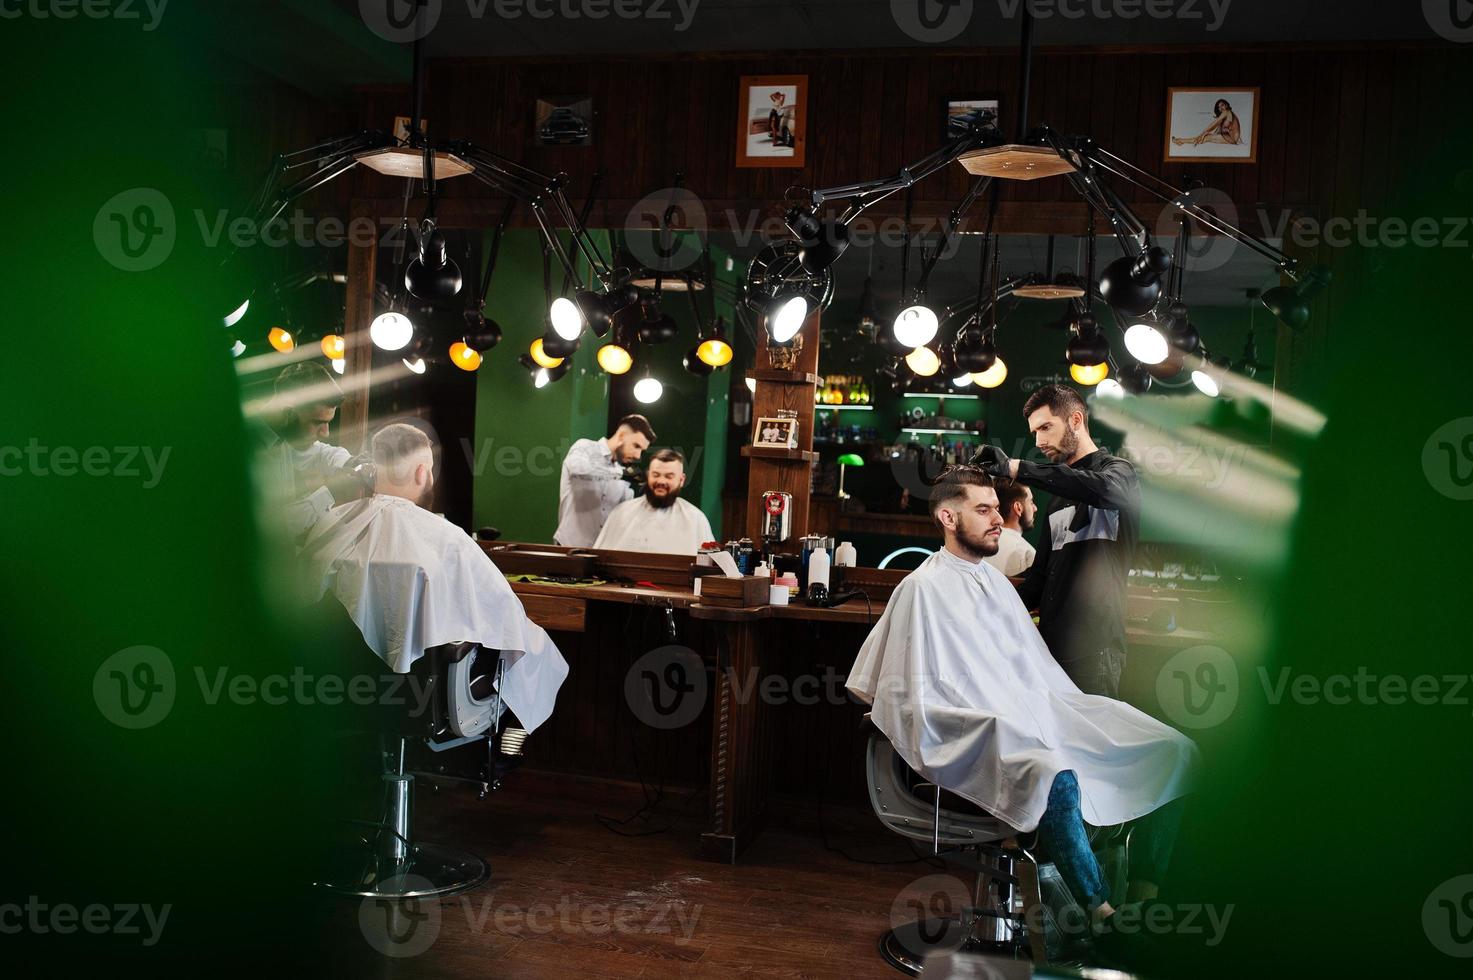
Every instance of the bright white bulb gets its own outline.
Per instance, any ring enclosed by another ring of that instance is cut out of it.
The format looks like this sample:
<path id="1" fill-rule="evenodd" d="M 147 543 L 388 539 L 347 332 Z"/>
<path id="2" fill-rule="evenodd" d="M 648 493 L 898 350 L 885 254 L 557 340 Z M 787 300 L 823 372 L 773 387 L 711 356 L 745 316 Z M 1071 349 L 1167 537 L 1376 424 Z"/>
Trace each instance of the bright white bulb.
<path id="1" fill-rule="evenodd" d="M 799 333 L 808 314 L 808 303 L 805 297 L 797 296 L 784 301 L 770 319 L 770 331 L 772 340 L 777 343 L 786 343 Z"/>
<path id="2" fill-rule="evenodd" d="M 756 386 L 756 380 L 752 378 L 744 378 L 745 384 L 749 391 L 755 394 Z"/>
<path id="3" fill-rule="evenodd" d="M 247 298 L 241 305 L 223 319 L 223 324 L 225 328 L 229 328 L 233 326 L 242 319 L 248 310 L 251 301 Z"/>
<path id="4" fill-rule="evenodd" d="M 1169 351 L 1168 343 L 1164 335 L 1155 327 L 1146 323 L 1137 323 L 1128 328 L 1123 336 L 1127 350 L 1142 364 L 1151 365 L 1160 363 L 1166 359 Z"/>
<path id="5" fill-rule="evenodd" d="M 653 377 L 647 377 L 637 381 L 632 392 L 638 401 L 645 404 L 650 404 L 659 400 L 663 393 L 663 384 Z"/>
<path id="6" fill-rule="evenodd" d="M 903 310 L 898 314 L 894 323 L 894 330 L 897 340 L 905 346 L 914 348 L 928 344 L 936 335 L 939 324 L 935 312 L 923 305 L 914 305 Z"/>
<path id="7" fill-rule="evenodd" d="M 1214 377 L 1205 371 L 1201 370 L 1192 370 L 1191 379 L 1196 388 L 1202 393 L 1210 397 L 1217 397 L 1220 392 L 1220 385 Z"/>
<path id="8" fill-rule="evenodd" d="M 407 370 L 417 375 L 421 375 L 425 373 L 427 369 L 427 365 L 423 358 L 418 357 L 411 359 L 406 358 L 401 361 Z"/>
<path id="9" fill-rule="evenodd" d="M 345 358 L 338 358 L 331 361 L 331 365 L 334 372 L 339 375 L 343 375 L 345 371 Z"/>
<path id="10" fill-rule="evenodd" d="M 234 342 L 231 348 L 232 357 L 239 357 L 247 350 L 246 346 L 241 340 L 237 339 Z"/>
<path id="11" fill-rule="evenodd" d="M 954 387 L 961 388 L 969 386 L 972 382 L 971 374 L 967 373 L 951 379 L 951 383 Z"/>
<path id="12" fill-rule="evenodd" d="M 534 376 L 534 387 L 540 389 L 547 386 L 550 382 L 549 371 L 545 368 L 539 368 Z"/>
<path id="13" fill-rule="evenodd" d="M 1096 395 L 1103 398 L 1123 398 L 1126 392 L 1122 385 L 1113 378 L 1106 378 L 1098 383 L 1095 387 Z"/>
<path id="14" fill-rule="evenodd" d="M 582 314 L 575 303 L 565 297 L 559 297 L 552 302 L 550 309 L 550 318 L 554 332 L 563 339 L 569 341 L 576 340 L 580 335 L 584 326 Z"/>
<path id="15" fill-rule="evenodd" d="M 387 351 L 400 350 L 409 344 L 413 336 L 413 325 L 407 316 L 393 311 L 389 311 L 379 315 L 370 325 L 370 338 L 377 347 Z"/>

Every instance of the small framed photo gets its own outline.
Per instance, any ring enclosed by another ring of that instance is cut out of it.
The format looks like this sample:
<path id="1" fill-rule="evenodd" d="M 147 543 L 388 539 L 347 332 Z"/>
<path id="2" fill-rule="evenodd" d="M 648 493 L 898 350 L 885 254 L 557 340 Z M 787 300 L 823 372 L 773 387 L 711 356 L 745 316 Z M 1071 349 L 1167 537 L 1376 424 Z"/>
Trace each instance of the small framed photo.
<path id="1" fill-rule="evenodd" d="M 736 145 L 736 167 L 801 167 L 805 165 L 807 75 L 770 75 L 766 76 L 741 76 L 738 105 L 740 117 Z"/>
<path id="2" fill-rule="evenodd" d="M 540 98 L 536 100 L 534 127 L 534 143 L 539 146 L 591 146 L 593 139 L 592 126 L 594 115 L 592 98 L 587 96 L 563 98 Z"/>
<path id="3" fill-rule="evenodd" d="M 407 115 L 394 116 L 393 131 L 393 137 L 398 144 L 403 145 L 408 142 L 411 117 Z M 428 119 L 420 118 L 419 129 L 422 134 L 428 135 Z"/>
<path id="4" fill-rule="evenodd" d="M 754 428 L 753 446 L 763 448 L 777 448 L 788 449 L 797 447 L 798 434 L 797 430 L 798 422 L 791 418 L 765 418 L 757 418 Z"/>
<path id="5" fill-rule="evenodd" d="M 1256 163 L 1259 88 L 1174 88 L 1168 88 L 1164 158 L 1168 162 Z"/>
<path id="6" fill-rule="evenodd" d="M 999 98 L 960 98 L 947 100 L 945 104 L 945 127 L 944 138 L 948 140 L 955 139 L 966 134 L 971 121 L 984 113 L 991 113 L 993 124 L 1001 128 L 998 120 Z"/>

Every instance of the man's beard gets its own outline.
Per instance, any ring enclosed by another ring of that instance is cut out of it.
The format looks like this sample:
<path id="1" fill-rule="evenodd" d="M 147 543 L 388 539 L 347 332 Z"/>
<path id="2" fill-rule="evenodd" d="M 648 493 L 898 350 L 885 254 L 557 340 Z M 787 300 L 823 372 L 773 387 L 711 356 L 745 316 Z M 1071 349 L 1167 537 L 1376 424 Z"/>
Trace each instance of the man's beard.
<path id="1" fill-rule="evenodd" d="M 1073 458 L 1078 450 L 1079 442 L 1078 435 L 1071 430 L 1065 429 L 1058 447 L 1055 451 L 1057 459 L 1067 462 Z"/>
<path id="2" fill-rule="evenodd" d="M 1025 532 L 1030 530 L 1034 527 L 1035 517 L 1030 515 L 1019 515 L 1019 530 Z"/>
<path id="3" fill-rule="evenodd" d="M 428 511 L 433 512 L 433 508 L 435 493 L 435 482 L 432 477 L 427 482 L 425 487 L 416 501 L 416 505 Z"/>
<path id="4" fill-rule="evenodd" d="M 989 557 L 998 553 L 1000 542 L 1000 536 L 990 537 L 986 534 L 989 528 L 975 534 L 959 525 L 955 532 L 956 540 L 963 548 L 974 554 Z"/>
<path id="5" fill-rule="evenodd" d="M 679 490 L 673 490 L 668 494 L 663 497 L 657 496 L 648 485 L 645 489 L 645 497 L 651 506 L 657 509 L 662 509 L 670 507 L 679 499 Z"/>

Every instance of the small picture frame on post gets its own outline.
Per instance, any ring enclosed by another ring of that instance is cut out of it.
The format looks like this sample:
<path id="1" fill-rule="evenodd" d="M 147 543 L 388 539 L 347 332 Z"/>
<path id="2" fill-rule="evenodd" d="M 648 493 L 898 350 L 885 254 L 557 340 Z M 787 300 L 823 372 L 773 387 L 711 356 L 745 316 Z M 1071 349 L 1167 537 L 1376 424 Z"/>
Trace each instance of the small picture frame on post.
<path id="1" fill-rule="evenodd" d="M 757 419 L 753 429 L 753 446 L 759 448 L 772 448 L 789 449 L 797 447 L 798 434 L 797 430 L 798 422 L 795 418 L 777 417 L 765 417 Z"/>

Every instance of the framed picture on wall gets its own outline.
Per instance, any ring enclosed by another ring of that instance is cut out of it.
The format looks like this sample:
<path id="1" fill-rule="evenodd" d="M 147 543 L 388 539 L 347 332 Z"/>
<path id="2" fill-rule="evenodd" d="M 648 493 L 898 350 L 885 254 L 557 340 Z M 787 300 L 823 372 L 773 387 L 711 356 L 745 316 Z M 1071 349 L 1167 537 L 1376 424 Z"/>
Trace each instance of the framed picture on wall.
<path id="1" fill-rule="evenodd" d="M 997 116 L 999 109 L 999 98 L 968 98 L 948 99 L 945 104 L 945 125 L 944 138 L 950 140 L 965 135 L 972 119 L 985 111 L 992 113 L 994 125 L 1000 126 Z"/>
<path id="2" fill-rule="evenodd" d="M 801 167 L 805 165 L 807 76 L 803 75 L 741 76 L 738 102 L 739 118 L 736 167 Z"/>
<path id="3" fill-rule="evenodd" d="M 777 418 L 763 417 L 757 419 L 753 431 L 753 446 L 761 448 L 795 448 L 797 444 L 797 420 L 790 418 Z"/>
<path id="4" fill-rule="evenodd" d="M 411 117 L 407 115 L 394 116 L 393 129 L 393 138 L 402 145 L 408 142 Z M 428 135 L 428 119 L 421 118 L 419 125 L 420 133 Z"/>
<path id="5" fill-rule="evenodd" d="M 1168 89 L 1164 159 L 1168 162 L 1196 161 L 1201 162 L 1256 163 L 1260 90 L 1256 87 L 1234 88 L 1173 88 Z"/>
<path id="6" fill-rule="evenodd" d="M 534 124 L 534 143 L 539 146 L 592 146 L 593 101 L 587 96 L 563 98 L 540 98 L 536 100 Z"/>

